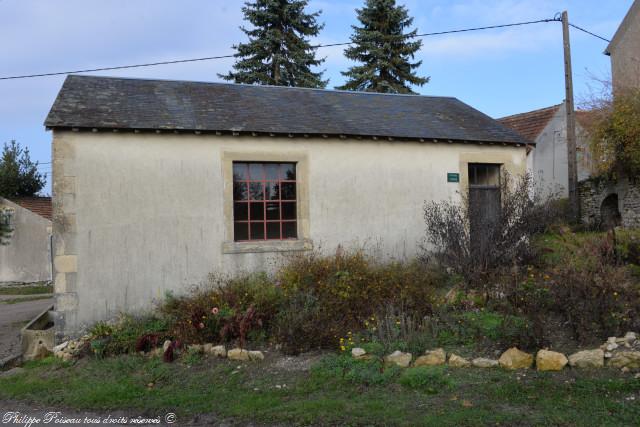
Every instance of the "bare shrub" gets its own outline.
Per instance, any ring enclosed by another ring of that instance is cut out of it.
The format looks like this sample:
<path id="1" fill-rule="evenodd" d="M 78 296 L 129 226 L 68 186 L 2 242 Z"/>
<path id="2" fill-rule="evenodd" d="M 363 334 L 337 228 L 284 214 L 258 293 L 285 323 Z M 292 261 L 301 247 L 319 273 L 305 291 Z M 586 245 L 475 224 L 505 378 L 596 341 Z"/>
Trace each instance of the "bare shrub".
<path id="1" fill-rule="evenodd" d="M 564 208 L 554 192 L 543 192 L 541 188 L 537 188 L 530 173 L 514 178 L 505 173 L 500 185 L 500 212 L 494 217 L 482 214 L 486 207 L 480 203 L 472 203 L 468 195 L 461 195 L 461 204 L 453 201 L 427 202 L 424 208 L 424 215 L 427 231 L 425 242 L 422 246 L 424 259 L 434 259 L 454 272 L 463 276 L 469 284 L 478 284 L 486 273 L 497 268 L 523 264 L 533 256 L 531 237 L 546 230 L 549 226 L 564 219 Z"/>

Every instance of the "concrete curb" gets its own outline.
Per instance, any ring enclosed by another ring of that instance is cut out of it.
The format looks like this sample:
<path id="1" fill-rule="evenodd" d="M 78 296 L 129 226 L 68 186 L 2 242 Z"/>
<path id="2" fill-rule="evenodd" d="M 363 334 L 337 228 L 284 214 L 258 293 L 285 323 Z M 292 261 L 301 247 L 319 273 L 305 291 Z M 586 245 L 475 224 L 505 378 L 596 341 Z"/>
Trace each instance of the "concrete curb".
<path id="1" fill-rule="evenodd" d="M 4 371 L 20 365 L 22 362 L 22 354 L 17 354 L 15 355 L 9 356 L 5 358 L 0 360 L 0 371 Z"/>

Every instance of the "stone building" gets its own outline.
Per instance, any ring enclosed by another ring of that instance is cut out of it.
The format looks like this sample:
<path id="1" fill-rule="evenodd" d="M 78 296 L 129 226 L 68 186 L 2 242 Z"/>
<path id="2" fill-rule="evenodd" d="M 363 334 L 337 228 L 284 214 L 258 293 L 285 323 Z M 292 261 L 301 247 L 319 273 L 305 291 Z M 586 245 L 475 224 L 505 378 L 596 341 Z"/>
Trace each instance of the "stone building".
<path id="1" fill-rule="evenodd" d="M 581 219 L 583 223 L 597 227 L 608 228 L 619 226 L 634 228 L 640 228 L 640 181 L 626 178 L 615 181 L 600 178 L 594 178 L 580 182 L 578 188 L 581 204 Z"/>
<path id="2" fill-rule="evenodd" d="M 25 197 L 12 200 L 0 198 L 0 209 L 5 210 L 9 215 L 3 216 L 12 230 L 5 244 L 0 244 L 0 282 L 13 282 L 24 283 L 48 281 L 52 278 L 51 238 L 52 232 L 52 205 L 50 197 Z"/>
<path id="3" fill-rule="evenodd" d="M 462 191 L 495 191 L 504 170 L 516 175 L 525 172 L 527 140 L 489 117 L 454 98 L 211 83 L 68 76 L 45 122 L 53 132 L 53 208 L 55 264 L 56 322 L 61 333 L 75 333 L 84 326 L 117 313 L 145 309 L 169 290 L 179 292 L 204 281 L 209 273 L 268 270 L 292 253 L 313 249 L 333 253 L 338 246 L 374 248 L 383 258 L 415 257 L 424 234 L 423 207 L 426 200 L 457 199 Z"/>
<path id="4" fill-rule="evenodd" d="M 607 48 L 605 54 L 611 56 L 612 83 L 615 90 L 619 90 L 625 88 L 640 88 L 640 2 L 635 0 L 631 7 L 615 34 Z"/>

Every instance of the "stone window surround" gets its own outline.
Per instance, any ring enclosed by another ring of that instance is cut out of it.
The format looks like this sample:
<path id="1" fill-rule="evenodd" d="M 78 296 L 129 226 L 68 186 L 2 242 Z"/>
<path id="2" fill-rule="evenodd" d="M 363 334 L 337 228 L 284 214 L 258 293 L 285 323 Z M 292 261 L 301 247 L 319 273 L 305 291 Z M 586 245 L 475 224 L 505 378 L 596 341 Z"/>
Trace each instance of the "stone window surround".
<path id="1" fill-rule="evenodd" d="M 221 160 L 223 183 L 224 239 L 222 246 L 223 253 L 230 254 L 302 251 L 311 250 L 313 246 L 310 238 L 309 225 L 309 195 L 308 182 L 309 170 L 307 153 L 303 151 L 284 151 L 280 152 L 268 151 L 223 151 Z M 297 210 L 297 231 L 298 239 L 286 240 L 272 240 L 241 242 L 235 242 L 233 234 L 233 161 L 242 162 L 289 162 L 296 163 L 297 184 L 296 188 Z"/>

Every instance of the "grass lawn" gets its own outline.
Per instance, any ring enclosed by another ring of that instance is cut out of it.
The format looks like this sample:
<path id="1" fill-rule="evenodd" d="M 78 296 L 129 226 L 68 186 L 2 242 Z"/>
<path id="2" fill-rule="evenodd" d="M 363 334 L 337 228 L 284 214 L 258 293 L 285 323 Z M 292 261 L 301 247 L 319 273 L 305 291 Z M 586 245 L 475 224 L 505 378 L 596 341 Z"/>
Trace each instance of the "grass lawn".
<path id="1" fill-rule="evenodd" d="M 49 294 L 53 293 L 53 285 L 49 284 L 40 284 L 36 285 L 17 285 L 4 287 L 0 287 L 0 295 L 28 295 Z"/>
<path id="2" fill-rule="evenodd" d="M 34 301 L 46 299 L 50 299 L 52 297 L 47 295 L 42 295 L 40 296 L 29 296 L 12 298 L 0 300 L 0 304 L 14 304 L 32 301 Z"/>
<path id="3" fill-rule="evenodd" d="M 195 414 L 212 413 L 222 418 L 238 421 L 303 425 L 420 425 L 449 426 L 472 425 L 640 425 L 640 380 L 630 375 L 608 370 L 587 371 L 565 370 L 559 373 L 540 373 L 533 371 L 508 372 L 497 369 L 450 369 L 443 367 L 430 368 L 386 369 L 383 374 L 375 363 L 354 361 L 349 358 L 329 355 L 313 365 L 310 370 L 300 370 L 281 362 L 289 360 L 268 355 L 265 362 L 246 364 L 224 360 L 202 359 L 190 356 L 172 364 L 165 364 L 158 359 L 139 356 L 123 356 L 101 360 L 84 359 L 74 365 L 51 359 L 28 364 L 24 373 L 0 380 L 0 399 L 32 400 L 57 407 L 90 410 L 134 409 L 150 413 L 172 411 L 184 420 Z"/>

